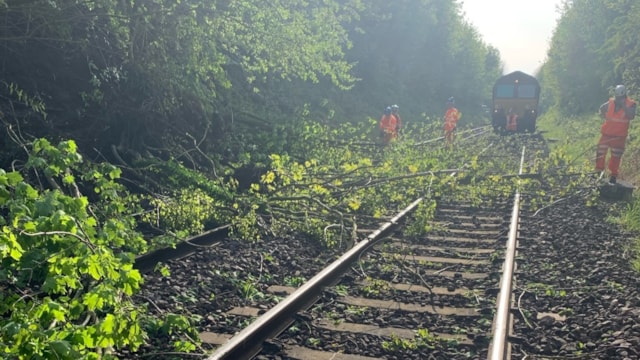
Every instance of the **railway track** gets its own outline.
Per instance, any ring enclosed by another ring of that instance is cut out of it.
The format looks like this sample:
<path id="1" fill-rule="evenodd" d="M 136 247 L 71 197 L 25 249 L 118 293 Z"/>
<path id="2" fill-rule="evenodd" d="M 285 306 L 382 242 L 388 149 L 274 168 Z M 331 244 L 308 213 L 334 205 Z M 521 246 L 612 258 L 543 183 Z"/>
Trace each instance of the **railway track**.
<path id="1" fill-rule="evenodd" d="M 210 270 L 217 265 L 198 265 L 203 259 L 186 260 L 181 266 L 201 282 L 210 274 L 212 283 L 237 272 L 250 273 L 249 278 L 262 278 L 263 266 L 280 272 L 260 286 L 261 299 L 229 303 L 212 309 L 209 315 L 201 310 L 206 292 L 194 294 L 192 310 L 197 309 L 203 318 L 200 336 L 204 343 L 203 351 L 212 350 L 207 359 L 345 359 L 352 360 L 381 359 L 529 359 L 531 354 L 580 356 L 582 345 L 560 340 L 560 335 L 549 335 L 545 331 L 568 332 L 557 328 L 565 325 L 567 315 L 566 304 L 554 304 L 553 300 L 563 301 L 544 274 L 552 266 L 543 262 L 552 256 L 539 249 L 537 241 L 547 244 L 552 231 L 545 216 L 553 210 L 529 212 L 528 195 L 504 194 L 504 189 L 496 188 L 494 193 L 484 191 L 482 201 L 454 193 L 419 199 L 380 227 L 359 224 L 359 243 L 345 255 L 320 253 L 303 263 L 289 257 L 269 264 L 266 253 L 275 254 L 280 250 L 263 248 L 246 257 L 246 265 L 221 266 L 223 270 Z M 427 236 L 410 236 L 408 230 L 416 221 L 412 208 L 428 207 L 437 203 Z M 500 153 L 513 152 L 512 143 L 501 144 Z M 614 346 L 605 355 L 630 353 Z M 520 161 L 521 167 L 535 167 L 535 159 Z M 210 292 L 224 297 L 225 288 L 211 288 Z M 516 272 L 516 277 L 501 275 L 506 267 Z M 225 264 L 224 254 L 219 254 L 214 256 L 217 264 Z M 525 216 L 512 223 L 519 209 Z M 505 286 L 505 281 L 514 278 L 519 281 Z M 598 342 L 588 344 L 590 350 L 598 347 Z M 514 251 L 527 250 L 524 258 Z M 616 339 L 619 345 L 634 344 Z M 307 295 L 300 294 L 303 289 L 312 289 Z M 544 304 L 537 304 L 539 298 L 545 298 Z M 563 262 L 566 269 L 574 266 Z M 551 292 L 551 297 L 540 292 Z"/>
<path id="2" fill-rule="evenodd" d="M 338 284 L 331 287 L 320 296 L 313 306 L 292 317 L 294 327 L 270 343 L 287 357 L 302 359 L 345 358 L 424 358 L 425 354 L 431 354 L 435 358 L 455 358 L 456 354 L 486 354 L 492 331 L 492 319 L 501 262 L 496 260 L 503 249 L 509 232 L 508 209 L 506 202 L 499 207 L 481 208 L 449 203 L 438 206 L 433 225 L 437 230 L 425 237 L 410 239 L 403 237 L 400 229 L 386 237 L 387 241 L 380 242 L 355 265 Z M 254 346 L 263 342 L 253 335 L 257 330 L 247 328 L 230 341 L 226 335 L 202 333 L 203 340 L 224 345 L 210 359 L 250 358 L 255 350 Z M 282 305 L 285 315 L 274 315 L 279 309 L 274 308 L 253 324 L 273 330 L 277 328 L 268 320 L 273 317 L 276 324 L 287 322 L 276 316 L 291 317 L 292 309 Z M 233 308 L 229 313 L 238 316 L 259 316 L 261 308 Z M 295 294 L 309 284 L 297 289 L 284 286 L 272 286 L 268 290 L 275 294 Z M 338 282 L 339 278 L 330 278 L 326 283 Z M 272 346 L 262 352 L 274 352 Z M 353 346 L 362 353 L 353 354 Z"/>
<path id="3" fill-rule="evenodd" d="M 366 337 L 376 333 L 377 354 L 369 346 L 364 353 L 379 357 L 416 348 L 417 354 L 423 354 L 425 349 L 437 347 L 444 353 L 451 347 L 453 352 L 480 353 L 486 350 L 491 333 L 491 310 L 500 264 L 495 261 L 509 231 L 504 220 L 512 213 L 504 201 L 498 205 L 492 199 L 485 208 L 468 204 L 439 202 L 430 234 L 427 238 L 406 238 L 402 233 L 411 222 L 405 218 L 425 199 L 420 198 L 380 228 L 360 232 L 363 239 L 346 254 L 297 289 L 291 286 L 273 285 L 265 290 L 274 297 L 289 296 L 276 304 L 231 307 L 222 316 L 239 325 L 258 318 L 233 338 L 230 333 L 202 332 L 200 336 L 205 343 L 219 347 L 210 359 L 248 359 L 262 351 L 273 352 L 273 346 L 262 349 L 263 342 L 289 329 L 271 344 L 286 344 L 287 348 L 275 346 L 279 351 L 290 352 L 292 358 L 319 358 L 322 346 L 331 348 L 329 359 L 347 351 L 340 342 L 326 345 L 319 334 L 307 334 L 306 340 L 301 340 L 304 336 L 293 331 L 303 329 L 329 332 L 329 336 L 341 338 L 345 336 Z M 150 271 L 157 260 L 183 257 L 224 237 L 227 229 L 223 228 L 189 240 L 175 251 L 157 253 L 138 259 L 136 266 L 143 271 Z M 338 316 L 346 312 L 356 320 L 343 322 Z M 314 319 L 300 327 L 295 324 L 301 319 Z M 359 272 L 348 272 L 357 259 Z M 398 317 L 397 312 L 405 314 L 405 318 Z M 443 320 L 448 326 L 438 325 Z M 407 327 L 398 326 L 405 323 L 411 325 Z"/>
<path id="4" fill-rule="evenodd" d="M 510 348 L 505 344 L 511 324 L 509 317 L 514 261 L 520 209 L 519 194 L 515 194 L 515 199 L 511 207 L 505 201 L 491 202 L 489 207 L 457 202 L 439 202 L 431 225 L 434 229 L 428 236 L 410 237 L 403 235 L 412 221 L 406 218 L 424 199 L 417 200 L 376 231 L 363 231 L 365 239 L 301 287 L 273 286 L 268 289 L 273 294 L 288 294 L 287 298 L 261 316 L 262 309 L 248 307 L 234 308 L 228 314 L 259 318 L 233 337 L 212 333 L 201 334 L 203 339 L 220 346 L 209 359 L 244 359 L 276 353 L 280 356 L 302 359 L 342 358 L 346 359 L 413 358 L 453 359 L 457 356 L 486 356 L 491 338 L 491 358 L 503 358 Z M 269 339 L 271 346 L 262 346 Z M 280 334 L 274 341 L 269 338 Z M 331 286 L 327 292 L 322 289 Z"/>

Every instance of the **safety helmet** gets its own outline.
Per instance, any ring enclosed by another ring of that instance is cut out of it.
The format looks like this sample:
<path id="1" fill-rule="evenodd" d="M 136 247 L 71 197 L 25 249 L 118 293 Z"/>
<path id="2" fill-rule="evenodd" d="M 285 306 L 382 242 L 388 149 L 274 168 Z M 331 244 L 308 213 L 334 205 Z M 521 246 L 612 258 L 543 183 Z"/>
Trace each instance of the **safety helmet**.
<path id="1" fill-rule="evenodd" d="M 614 90 L 615 97 L 623 97 L 627 95 L 626 87 L 623 85 L 617 85 Z"/>
<path id="2" fill-rule="evenodd" d="M 455 101 L 454 97 L 449 97 L 447 101 L 449 103 L 454 104 L 455 102 Z"/>
<path id="3" fill-rule="evenodd" d="M 391 107 L 386 107 L 384 111 L 385 116 L 386 115 L 390 115 L 391 113 Z"/>
<path id="4" fill-rule="evenodd" d="M 395 111 L 399 110 L 399 106 L 395 104 L 391 106 L 391 108 L 394 112 Z"/>

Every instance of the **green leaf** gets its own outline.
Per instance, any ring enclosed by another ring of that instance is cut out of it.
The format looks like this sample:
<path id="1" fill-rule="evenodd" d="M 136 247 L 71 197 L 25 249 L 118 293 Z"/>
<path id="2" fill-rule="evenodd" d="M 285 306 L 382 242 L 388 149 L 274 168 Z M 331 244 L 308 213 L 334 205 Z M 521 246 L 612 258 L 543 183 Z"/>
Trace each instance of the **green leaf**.
<path id="1" fill-rule="evenodd" d="M 84 296 L 83 304 L 87 306 L 88 310 L 94 311 L 97 309 L 101 309 L 104 305 L 104 301 L 102 297 L 97 293 L 89 293 Z"/>
<path id="2" fill-rule="evenodd" d="M 115 326 L 115 318 L 113 314 L 107 314 L 105 318 L 102 321 L 100 325 L 100 330 L 102 333 L 110 335 L 113 334 Z"/>
<path id="3" fill-rule="evenodd" d="M 72 355 L 77 356 L 77 353 L 73 352 L 71 344 L 67 341 L 61 340 L 55 340 L 57 341 L 50 342 L 49 345 L 52 349 L 58 359 L 72 359 Z"/>
<path id="4" fill-rule="evenodd" d="M 82 331 L 82 344 L 88 348 L 92 348 L 95 347 L 95 339 L 91 331 L 85 330 L 86 331 Z"/>
<path id="5" fill-rule="evenodd" d="M 120 176 L 122 171 L 120 168 L 114 167 L 109 173 L 110 178 L 113 180 L 120 178 Z"/>
<path id="6" fill-rule="evenodd" d="M 73 184 L 75 180 L 74 176 L 70 174 L 68 174 L 63 177 L 63 183 L 66 184 Z"/>
<path id="7" fill-rule="evenodd" d="M 89 264 L 88 269 L 88 273 L 92 276 L 94 280 L 98 280 L 103 276 L 103 272 L 100 263 L 91 261 Z"/>
<path id="8" fill-rule="evenodd" d="M 17 240 L 16 236 L 9 227 L 5 226 L 3 228 L 2 234 L 0 234 L 0 253 L 4 259 L 8 255 L 14 260 L 20 260 L 24 251 L 21 245 Z"/>
<path id="9" fill-rule="evenodd" d="M 4 186 L 0 186 L 0 204 L 4 204 L 3 205 L 10 199 L 11 199 L 11 194 Z"/>
<path id="10" fill-rule="evenodd" d="M 38 191 L 34 189 L 31 185 L 24 183 L 18 183 L 16 186 L 16 192 L 18 196 L 24 196 L 25 198 L 29 200 L 33 200 L 37 199 L 38 195 Z"/>
<path id="11" fill-rule="evenodd" d="M 14 171 L 6 174 L 6 179 L 8 182 L 7 186 L 8 185 L 13 186 L 17 184 L 22 181 L 23 181 L 23 178 L 21 174 L 15 171 Z"/>

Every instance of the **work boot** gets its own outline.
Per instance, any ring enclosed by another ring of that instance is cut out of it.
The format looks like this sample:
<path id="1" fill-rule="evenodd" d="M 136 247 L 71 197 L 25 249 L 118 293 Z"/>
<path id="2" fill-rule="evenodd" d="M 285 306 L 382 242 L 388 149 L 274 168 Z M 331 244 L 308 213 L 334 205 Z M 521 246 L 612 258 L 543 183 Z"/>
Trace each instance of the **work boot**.
<path id="1" fill-rule="evenodd" d="M 614 184 L 616 184 L 616 176 L 611 176 L 609 180 L 609 183 Z"/>

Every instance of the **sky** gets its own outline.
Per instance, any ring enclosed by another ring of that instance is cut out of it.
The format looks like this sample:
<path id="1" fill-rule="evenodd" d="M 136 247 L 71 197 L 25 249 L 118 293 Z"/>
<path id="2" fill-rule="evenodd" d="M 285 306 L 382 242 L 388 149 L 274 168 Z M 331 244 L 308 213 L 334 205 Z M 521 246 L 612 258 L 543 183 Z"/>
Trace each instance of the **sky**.
<path id="1" fill-rule="evenodd" d="M 499 50 L 505 67 L 503 73 L 509 73 L 517 70 L 534 75 L 545 60 L 550 41 L 559 15 L 557 7 L 564 1 L 560 0 L 461 0 L 462 8 L 466 18 L 479 32 L 486 44 L 491 45 Z"/>

